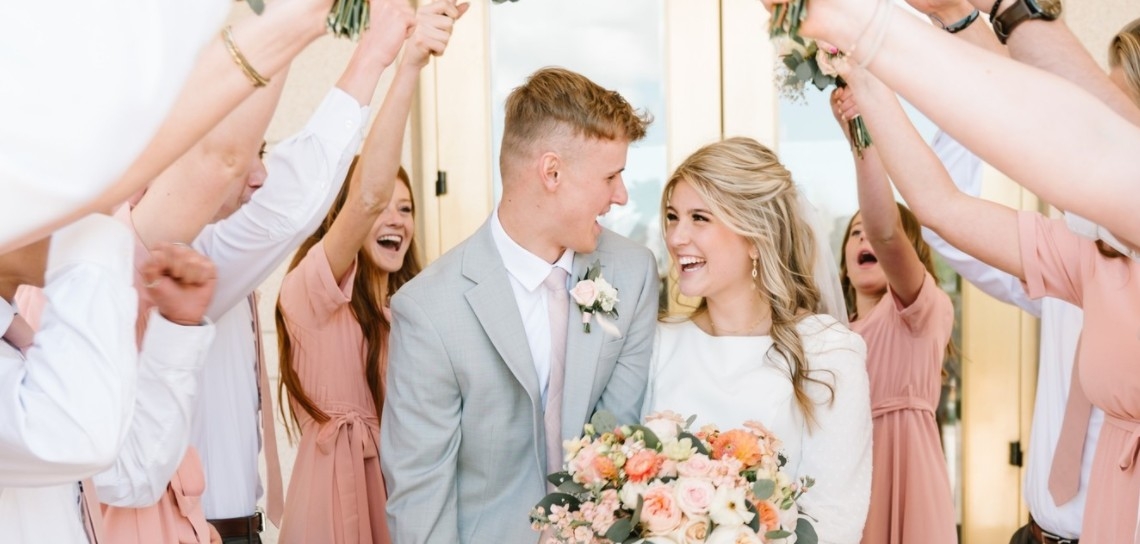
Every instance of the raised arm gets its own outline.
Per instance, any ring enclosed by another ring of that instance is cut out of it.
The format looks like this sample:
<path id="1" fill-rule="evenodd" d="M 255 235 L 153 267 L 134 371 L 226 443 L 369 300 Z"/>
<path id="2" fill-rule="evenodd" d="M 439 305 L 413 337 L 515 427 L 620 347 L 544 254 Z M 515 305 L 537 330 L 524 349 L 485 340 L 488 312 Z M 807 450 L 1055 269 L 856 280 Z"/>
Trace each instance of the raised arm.
<path id="1" fill-rule="evenodd" d="M 161 108 L 170 110 L 161 124 L 148 127 L 151 137 L 140 142 L 150 142 L 126 155 L 135 157 L 118 167 L 99 172 L 106 179 L 78 182 L 75 177 L 63 180 L 58 192 L 31 189 L 18 193 L 19 198 L 0 199 L 0 217 L 6 217 L 4 232 L 0 232 L 0 252 L 45 235 L 54 229 L 90 212 L 110 209 L 154 179 L 256 89 L 234 61 L 220 36 L 210 41 L 202 50 L 171 105 Z M 248 18 L 234 25 L 232 31 L 233 40 L 251 66 L 263 75 L 278 73 L 306 46 L 325 32 L 325 20 L 331 0 L 282 0 L 270 4 L 261 16 Z M 103 142 L 113 147 L 117 142 Z"/>
<path id="2" fill-rule="evenodd" d="M 804 35 L 819 38 L 851 51 L 856 62 L 867 62 L 871 71 L 936 123 L 984 159 L 1049 202 L 1094 220 L 1134 245 L 1140 243 L 1140 190 L 1140 174 L 1134 167 L 1136 150 L 1140 148 L 1140 127 L 1135 126 L 1076 85 L 1057 76 L 977 48 L 917 20 L 887 2 L 864 0 L 813 0 L 810 15 L 802 28 Z M 1080 161 L 1073 158 L 1097 156 L 1097 161 Z M 978 115 L 962 115 L 971 110 Z"/>
<path id="3" fill-rule="evenodd" d="M 94 215 L 58 231 L 52 238 L 44 291 L 46 302 L 40 329 L 22 365 L 7 360 L 0 370 L 0 411 L 6 415 L 0 423 L 0 486 L 31 486 L 52 485 L 87 478 L 114 462 L 130 424 L 136 385 L 137 348 L 134 331 L 138 299 L 132 283 L 132 239 L 127 229 L 110 217 Z"/>
<path id="4" fill-rule="evenodd" d="M 923 238 L 948 266 L 964 279 L 988 295 L 1002 302 L 1016 306 L 1036 317 L 1041 317 L 1042 300 L 1031 300 L 1019 279 L 978 260 L 955 247 L 929 228 L 923 227 Z M 982 163 L 977 157 L 944 132 L 938 131 L 930 145 L 958 189 L 968 196 L 979 197 L 982 189 Z"/>
<path id="5" fill-rule="evenodd" d="M 454 22 L 467 8 L 467 3 L 457 8 L 451 0 L 440 0 L 420 8 L 415 20 L 415 31 L 408 40 L 408 46 L 383 104 L 365 141 L 359 166 L 351 179 L 347 201 L 323 240 L 325 252 L 334 277 L 339 281 L 350 268 L 359 250 L 368 236 L 377 217 L 386 207 L 394 190 L 406 124 L 419 74 L 432 54 L 442 54 L 447 45 Z M 392 5 L 389 15 L 373 11 L 373 25 L 393 25 L 397 30 L 411 28 L 411 15 Z M 382 29 L 368 30 L 367 35 Z"/>
<path id="6" fill-rule="evenodd" d="M 927 272 L 914 247 L 906 236 L 888 176 L 880 158 L 875 144 L 861 153 L 853 153 L 857 179 L 859 207 L 863 233 L 871 245 L 888 281 L 892 293 L 902 307 L 908 307 L 917 298 Z M 846 121 L 856 113 L 852 108 L 844 112 L 844 100 L 850 91 L 843 87 L 832 92 L 832 112 L 844 133 L 850 139 Z"/>
<path id="7" fill-rule="evenodd" d="M 1004 206 L 964 194 L 957 189 L 938 159 L 910 122 L 893 92 L 866 71 L 853 68 L 845 76 L 853 93 L 843 99 L 852 103 L 842 106 L 845 111 L 855 106 L 862 115 L 873 137 L 883 164 L 891 180 L 923 224 L 929 227 L 955 246 L 985 263 L 1023 279 L 1016 211 Z"/>
<path id="8" fill-rule="evenodd" d="M 157 247 L 141 270 L 142 278 L 156 306 L 148 323 L 139 358 L 138 383 L 135 410 L 125 442 L 112 467 L 92 477 L 101 502 L 119 507 L 144 507 L 152 505 L 160 499 L 181 461 L 189 444 L 192 408 L 201 368 L 214 337 L 214 325 L 202 322 L 216 279 L 215 269 L 209 260 L 186 247 L 163 244 Z"/>

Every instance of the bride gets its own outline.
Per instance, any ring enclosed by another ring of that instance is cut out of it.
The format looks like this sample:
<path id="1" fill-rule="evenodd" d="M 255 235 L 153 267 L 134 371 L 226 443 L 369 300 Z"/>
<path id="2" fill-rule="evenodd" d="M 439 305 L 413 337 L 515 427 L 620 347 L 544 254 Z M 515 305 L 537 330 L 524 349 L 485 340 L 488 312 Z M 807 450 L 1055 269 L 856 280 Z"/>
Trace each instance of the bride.
<path id="1" fill-rule="evenodd" d="M 686 316 L 665 319 L 658 327 L 644 412 L 670 411 L 697 416 L 694 429 L 711 422 L 723 429 L 741 427 L 744 421 L 757 420 L 783 440 L 789 477 L 812 476 L 817 482 L 799 501 L 803 513 L 812 517 L 820 543 L 859 543 L 870 498 L 872 429 L 864 341 L 847 327 L 837 275 L 808 223 L 806 201 L 800 198 L 789 174 L 771 150 L 749 138 L 733 138 L 703 147 L 683 162 L 666 185 L 662 204 L 667 247 L 679 273 L 679 292 L 699 299 L 699 306 Z M 838 318 L 816 312 L 829 305 Z"/>

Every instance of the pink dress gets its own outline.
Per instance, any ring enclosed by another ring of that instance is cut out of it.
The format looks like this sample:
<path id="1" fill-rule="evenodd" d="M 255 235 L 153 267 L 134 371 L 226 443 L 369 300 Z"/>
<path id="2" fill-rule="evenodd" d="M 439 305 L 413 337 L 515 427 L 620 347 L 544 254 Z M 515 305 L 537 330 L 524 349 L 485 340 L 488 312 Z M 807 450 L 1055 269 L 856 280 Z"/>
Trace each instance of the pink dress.
<path id="1" fill-rule="evenodd" d="M 1027 292 L 1032 297 L 1052 296 L 1083 307 L 1085 318 L 1077 360 L 1080 383 L 1090 401 L 1105 412 L 1105 422 L 1097 443 L 1084 513 L 1081 538 L 1082 544 L 1113 544 L 1132 543 L 1137 526 L 1137 510 L 1140 497 L 1140 474 L 1135 465 L 1140 444 L 1140 263 L 1127 258 L 1106 258 L 1099 253 L 1094 243 L 1071 233 L 1061 220 L 1050 220 L 1031 212 L 1022 212 L 1019 219 L 1022 261 Z"/>
<path id="2" fill-rule="evenodd" d="M 910 306 L 901 309 L 893 294 L 888 292 L 867 316 L 851 324 L 851 329 L 863 336 L 868 348 L 867 362 L 873 423 L 873 452 L 871 500 L 862 540 L 864 544 L 957 544 L 955 515 L 949 479 L 935 418 L 935 411 L 940 397 L 942 361 L 952 331 L 954 314 L 951 300 L 927 274 L 918 296 Z"/>
<path id="3" fill-rule="evenodd" d="M 379 460 L 379 418 L 364 373 L 366 347 L 361 329 L 349 306 L 356 269 L 351 269 L 339 286 L 333 275 L 321 242 L 317 243 L 283 281 L 279 301 L 293 344 L 294 368 L 307 395 L 332 419 L 319 424 L 302 410 L 297 409 L 302 435 L 288 490 L 279 541 L 283 544 L 386 544 L 390 542 L 385 512 L 386 496 Z M 381 367 L 381 377 L 386 367 L 386 360 Z"/>

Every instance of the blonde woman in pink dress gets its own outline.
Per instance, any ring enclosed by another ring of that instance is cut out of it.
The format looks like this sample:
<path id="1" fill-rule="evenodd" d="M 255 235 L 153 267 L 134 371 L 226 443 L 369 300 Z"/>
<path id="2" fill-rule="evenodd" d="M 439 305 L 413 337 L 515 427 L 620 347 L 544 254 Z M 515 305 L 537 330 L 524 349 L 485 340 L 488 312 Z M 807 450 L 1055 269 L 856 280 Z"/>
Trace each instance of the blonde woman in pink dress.
<path id="1" fill-rule="evenodd" d="M 951 300 L 938 286 L 931 250 L 921 236 L 921 225 L 907 208 L 896 202 L 875 145 L 855 156 L 860 211 L 853 216 L 847 227 L 840 273 L 853 331 L 862 335 L 868 347 L 867 370 L 869 375 L 874 429 L 871 502 L 862 540 L 863 544 L 957 543 L 956 521 L 948 473 L 935 417 L 941 391 L 942 363 L 952 335 L 954 312 Z M 847 123 L 837 105 L 848 91 L 839 88 L 832 95 L 833 114 L 845 132 Z"/>
<path id="2" fill-rule="evenodd" d="M 934 155 L 912 127 L 890 89 L 863 71 L 855 71 L 847 77 L 855 96 L 841 107 L 845 112 L 855 109 L 854 99 L 876 140 L 886 167 L 898 189 L 924 223 L 955 246 L 986 263 L 1021 279 L 1030 297 L 1052 296 L 1082 307 L 1086 315 L 1077 360 L 1080 385 L 1091 403 L 1105 411 L 1105 422 L 1096 446 L 1083 521 L 1081 542 L 1085 544 L 1116 544 L 1136 541 L 1140 472 L 1136 466 L 1140 429 L 1140 374 L 1137 370 L 1137 357 L 1140 352 L 1140 262 L 1123 256 L 1102 243 L 1073 234 L 1061 219 L 1051 220 L 1035 212 L 1018 211 L 960 193 Z"/>
<path id="3" fill-rule="evenodd" d="M 468 9 L 445 0 L 422 7 L 391 88 L 365 143 L 362 155 L 349 171 L 349 180 L 321 227 L 301 245 L 283 281 L 277 307 L 281 386 L 287 392 L 293 423 L 299 428 L 301 439 L 288 490 L 280 538 L 280 543 L 385 544 L 390 542 L 385 512 L 386 496 L 379 460 L 379 417 L 383 401 L 389 321 L 386 305 L 391 294 L 420 270 L 412 240 L 414 231 L 413 206 L 409 179 L 399 165 L 404 130 L 419 73 L 432 54 L 443 54 L 455 19 Z M 388 21 L 374 19 L 372 32 Z"/>

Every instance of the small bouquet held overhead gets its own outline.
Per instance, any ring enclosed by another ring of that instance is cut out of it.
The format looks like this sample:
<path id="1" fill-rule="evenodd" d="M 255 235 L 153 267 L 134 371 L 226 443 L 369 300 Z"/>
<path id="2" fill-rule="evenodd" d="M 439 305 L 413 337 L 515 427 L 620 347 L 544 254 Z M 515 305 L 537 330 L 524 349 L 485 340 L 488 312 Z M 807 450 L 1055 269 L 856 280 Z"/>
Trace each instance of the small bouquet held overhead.
<path id="1" fill-rule="evenodd" d="M 759 423 L 747 422 L 744 429 L 720 430 L 710 424 L 693 433 L 688 430 L 696 416 L 685 420 L 673 412 L 650 414 L 643 425 L 619 425 L 612 414 L 600 411 L 585 428 L 584 436 L 565 443 L 567 471 L 552 474 L 548 479 L 557 489 L 537 504 L 531 515 L 532 528 L 550 536 L 541 543 L 580 543 L 663 544 L 795 542 L 799 544 L 815 544 L 818 540 L 810 519 L 800 512 L 796 502 L 815 482 L 807 476 L 794 483 L 783 468 L 787 461 L 780 452 L 781 441 Z"/>
<path id="2" fill-rule="evenodd" d="M 847 86 L 834 66 L 839 62 L 846 62 L 846 55 L 833 45 L 802 37 L 799 33 L 799 27 L 807 12 L 807 0 L 792 0 L 785 4 L 777 4 L 773 8 L 769 29 L 770 37 L 776 47 L 780 61 L 777 67 L 781 93 L 791 100 L 803 99 L 806 84 L 810 83 L 822 92 L 834 85 L 840 87 Z M 873 142 L 862 118 L 857 115 L 848 121 L 848 130 L 852 144 L 859 157 Z"/>

